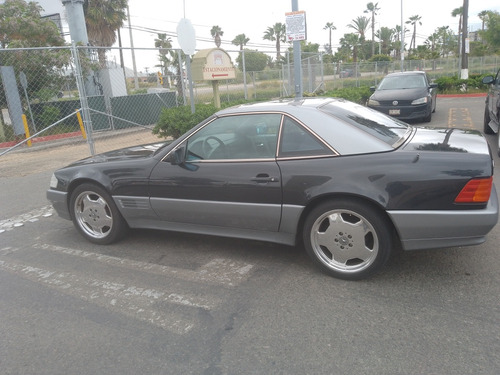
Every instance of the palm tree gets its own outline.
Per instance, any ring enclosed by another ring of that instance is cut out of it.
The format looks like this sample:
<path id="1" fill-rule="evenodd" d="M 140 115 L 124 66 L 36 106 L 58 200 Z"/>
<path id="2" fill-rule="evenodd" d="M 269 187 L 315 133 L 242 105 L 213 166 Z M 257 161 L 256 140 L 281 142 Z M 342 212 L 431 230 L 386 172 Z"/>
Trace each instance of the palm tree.
<path id="1" fill-rule="evenodd" d="M 332 31 L 335 30 L 336 30 L 336 28 L 332 22 L 327 22 L 323 29 L 324 30 L 328 30 L 329 32 L 329 48 L 330 54 L 333 54 L 332 49 Z"/>
<path id="2" fill-rule="evenodd" d="M 375 35 L 375 16 L 377 15 L 377 11 L 381 9 L 379 8 L 378 7 L 378 3 L 373 4 L 372 2 L 371 2 L 367 4 L 367 9 L 363 11 L 365 12 L 363 13 L 371 13 L 371 18 L 372 38 L 372 55 L 376 54 L 375 53 L 375 39 L 374 41 Z"/>
<path id="3" fill-rule="evenodd" d="M 381 27 L 378 31 L 375 36 L 380 40 L 381 46 L 381 53 L 384 54 L 389 55 L 391 51 L 391 43 L 394 36 L 395 30 L 387 27 Z"/>
<path id="4" fill-rule="evenodd" d="M 416 33 L 417 23 L 420 25 L 422 25 L 421 21 L 420 23 L 421 17 L 422 16 L 417 15 L 413 15 L 415 16 L 411 16 L 407 22 L 406 20 L 406 24 L 411 24 L 413 27 L 413 33 L 409 48 L 409 50 L 411 50 L 413 45 L 413 49 L 417 48 L 416 47 Z"/>
<path id="5" fill-rule="evenodd" d="M 117 38 L 116 31 L 120 29 L 126 19 L 126 9 L 128 4 L 128 0 L 85 0 L 83 6 L 89 42 L 95 46 L 106 47 L 110 47 L 116 42 Z M 106 63 L 106 49 L 99 49 L 98 53 L 99 61 L 103 67 Z"/>
<path id="6" fill-rule="evenodd" d="M 264 34 L 263 39 L 277 42 L 276 43 L 276 52 L 277 50 L 276 59 L 277 63 L 279 63 L 281 59 L 280 49 L 282 43 L 286 42 L 286 25 L 282 23 L 275 23 L 273 27 L 268 27 Z"/>
<path id="7" fill-rule="evenodd" d="M 221 35 L 222 37 L 224 33 L 222 30 L 219 26 L 213 26 L 210 32 L 212 37 L 214 40 L 217 47 L 218 48 L 220 48 L 221 42 Z"/>
<path id="8" fill-rule="evenodd" d="M 244 47 L 249 41 L 250 39 L 245 36 L 247 35 L 243 34 L 239 34 L 232 40 L 232 44 L 240 47 L 240 51 L 242 51 Z"/>
<path id="9" fill-rule="evenodd" d="M 484 10 L 480 12 L 479 11 L 478 16 L 482 22 L 482 29 L 480 29 L 484 32 L 485 27 L 485 23 L 488 18 L 489 11 L 485 10 Z"/>
<path id="10" fill-rule="evenodd" d="M 370 19 L 364 16 L 358 16 L 357 18 L 352 20 L 352 23 L 347 25 L 347 27 L 354 29 L 359 35 L 361 41 L 363 42 L 365 39 L 365 34 L 370 22 Z"/>
<path id="11" fill-rule="evenodd" d="M 358 55 L 358 48 L 361 42 L 361 40 L 360 36 L 354 33 L 350 33 L 348 34 L 344 34 L 344 37 L 340 39 L 341 49 L 344 51 L 349 51 L 349 54 L 352 54 L 352 58 L 354 63 L 358 62 L 357 61 Z M 348 58 L 351 56 L 347 56 Z"/>
<path id="12" fill-rule="evenodd" d="M 167 67 L 170 65 L 170 61 L 167 55 L 171 52 L 172 44 L 172 40 L 164 33 L 160 33 L 156 35 L 159 37 L 154 40 L 155 44 L 155 48 L 158 48 L 159 50 L 160 65 L 162 76 L 166 76 L 167 71 Z"/>
<path id="13" fill-rule="evenodd" d="M 460 56 L 461 44 L 460 42 L 462 33 L 462 23 L 463 7 L 459 7 L 454 9 L 451 14 L 453 18 L 454 17 L 459 16 L 458 36 L 458 49 L 457 56 Z"/>

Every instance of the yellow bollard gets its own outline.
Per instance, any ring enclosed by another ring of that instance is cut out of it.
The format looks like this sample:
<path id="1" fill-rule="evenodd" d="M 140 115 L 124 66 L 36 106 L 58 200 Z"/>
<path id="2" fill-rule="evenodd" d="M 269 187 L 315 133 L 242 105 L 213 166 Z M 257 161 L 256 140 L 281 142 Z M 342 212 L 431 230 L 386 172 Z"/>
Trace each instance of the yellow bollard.
<path id="1" fill-rule="evenodd" d="M 79 124 L 82 134 L 83 138 L 86 139 L 87 139 L 86 133 L 84 127 L 81 115 L 79 110 L 76 110 L 76 114 Z"/>
<path id="2" fill-rule="evenodd" d="M 25 131 L 25 135 L 26 139 L 30 138 L 29 128 L 28 125 L 27 118 L 25 114 L 22 114 L 22 119 L 24 126 Z M 32 145 L 31 140 L 28 140 L 27 143 L 28 147 L 31 147 Z"/>

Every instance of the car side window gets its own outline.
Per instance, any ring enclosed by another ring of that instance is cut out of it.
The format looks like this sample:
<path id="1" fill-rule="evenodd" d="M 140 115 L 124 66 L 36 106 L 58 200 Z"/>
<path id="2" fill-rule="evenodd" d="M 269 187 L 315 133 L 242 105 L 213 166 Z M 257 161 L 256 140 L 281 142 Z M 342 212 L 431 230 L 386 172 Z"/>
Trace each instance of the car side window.
<path id="1" fill-rule="evenodd" d="M 274 158 L 276 154 L 278 135 L 282 114 L 239 114 L 237 115 L 230 115 L 217 118 L 192 135 L 187 141 L 187 160 L 191 161 L 202 160 L 233 160 Z"/>
<path id="2" fill-rule="evenodd" d="M 334 153 L 324 144 L 297 122 L 289 117 L 285 116 L 282 133 L 280 147 L 279 156 L 282 157 L 318 156 L 325 155 L 331 155 Z"/>

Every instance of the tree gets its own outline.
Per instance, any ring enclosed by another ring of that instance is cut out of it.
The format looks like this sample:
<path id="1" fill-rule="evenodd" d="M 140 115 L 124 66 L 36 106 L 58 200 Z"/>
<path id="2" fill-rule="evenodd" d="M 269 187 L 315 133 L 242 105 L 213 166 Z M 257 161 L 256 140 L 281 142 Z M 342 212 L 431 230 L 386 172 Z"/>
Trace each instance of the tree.
<path id="1" fill-rule="evenodd" d="M 9 48 L 56 46 L 64 45 L 64 40 L 61 36 L 54 22 L 48 19 L 41 18 L 40 13 L 44 9 L 34 2 L 27 2 L 23 0 L 6 0 L 4 4 L 0 4 L 0 43 L 2 49 Z"/>
<path id="2" fill-rule="evenodd" d="M 159 33 L 157 38 L 154 40 L 155 44 L 155 48 L 158 48 L 159 52 L 160 67 L 162 75 L 166 77 L 168 67 L 170 64 L 169 53 L 171 56 L 172 50 L 172 42 L 171 38 L 167 37 L 167 34 L 163 33 Z"/>
<path id="3" fill-rule="evenodd" d="M 460 8 L 456 8 L 451 12 L 452 17 L 456 17 L 459 16 L 458 36 L 458 47 L 457 56 L 460 56 L 461 45 L 460 41 L 462 36 L 462 23 L 463 7 L 458 7 Z"/>
<path id="4" fill-rule="evenodd" d="M 372 2 L 371 2 L 367 4 L 367 9 L 363 12 L 365 13 L 369 13 L 371 14 L 371 18 L 372 38 L 372 50 L 371 52 L 373 56 L 375 53 L 375 39 L 374 41 L 375 35 L 375 17 L 378 13 L 376 12 L 381 9 L 379 8 L 378 7 L 378 3 L 373 4 Z"/>
<path id="5" fill-rule="evenodd" d="M 345 35 L 340 40 L 340 44 L 341 46 L 339 52 L 339 57 L 343 57 L 345 59 L 350 59 L 352 55 L 352 61 L 356 64 L 358 56 L 358 50 L 361 43 L 361 39 L 359 35 L 354 33 L 343 34 Z"/>
<path id="6" fill-rule="evenodd" d="M 48 19 L 41 18 L 40 13 L 43 9 L 35 2 L 28 3 L 23 0 L 6 0 L 0 7 L 0 44 L 3 50 L 0 56 L 0 65 L 7 66 L 13 66 L 16 75 L 22 72 L 26 75 L 28 84 L 27 91 L 31 99 L 41 97 L 43 92 L 48 93 L 51 97 L 58 92 L 64 81 L 64 77 L 62 73 L 62 69 L 70 64 L 70 51 L 65 49 L 41 49 L 25 51 L 21 50 L 8 51 L 12 48 L 42 47 L 51 46 L 64 46 L 64 41 L 55 23 Z M 0 89 L 2 96 L 4 91 Z"/>
<path id="7" fill-rule="evenodd" d="M 268 60 L 268 56 L 260 51 L 244 49 L 245 59 L 245 69 L 247 72 L 252 71 L 260 71 L 264 70 L 267 64 Z M 243 70 L 243 64 L 242 53 L 240 53 L 236 59 L 238 66 L 241 71 Z"/>
<path id="8" fill-rule="evenodd" d="M 380 50 L 381 54 L 389 55 L 393 47 L 392 46 L 392 40 L 394 36 L 395 30 L 387 27 L 382 27 L 377 31 L 376 36 L 380 42 Z"/>
<path id="9" fill-rule="evenodd" d="M 488 17 L 490 11 L 484 10 L 478 13 L 478 17 L 482 22 L 482 26 L 481 30 L 484 31 L 485 29 L 485 23 Z"/>
<path id="10" fill-rule="evenodd" d="M 232 44 L 240 47 L 240 50 L 243 50 L 244 46 L 248 43 L 250 39 L 245 36 L 247 35 L 243 34 L 239 34 L 232 40 Z"/>
<path id="11" fill-rule="evenodd" d="M 336 28 L 332 22 L 327 22 L 323 29 L 324 30 L 328 30 L 329 34 L 329 49 L 328 47 L 329 54 L 332 54 L 332 49 L 333 51 L 332 44 L 332 31 L 335 30 L 336 30 Z"/>
<path id="12" fill-rule="evenodd" d="M 496 11 L 489 11 L 486 20 L 486 26 L 485 30 L 481 32 L 481 36 L 488 45 L 489 50 L 493 52 L 498 52 L 500 49 L 500 13 Z"/>
<path id="13" fill-rule="evenodd" d="M 413 31 L 412 38 L 410 43 L 409 50 L 411 50 L 413 45 L 413 49 L 417 48 L 416 47 L 416 35 L 417 23 L 420 25 L 422 25 L 421 21 L 420 23 L 421 17 L 422 16 L 416 15 L 412 16 L 406 21 L 406 24 L 411 24 L 413 27 Z"/>
<path id="14" fill-rule="evenodd" d="M 117 31 L 122 27 L 126 17 L 126 9 L 128 4 L 128 0 L 85 0 L 83 6 L 89 42 L 92 46 L 109 47 L 113 46 L 117 39 Z M 99 62 L 103 68 L 106 64 L 106 48 L 98 49 Z"/>
<path id="15" fill-rule="evenodd" d="M 217 47 L 218 48 L 220 48 L 221 42 L 221 37 L 222 37 L 224 33 L 220 27 L 218 26 L 213 26 L 210 31 L 211 35 L 214 40 Z"/>
<path id="16" fill-rule="evenodd" d="M 275 23 L 273 27 L 268 27 L 264 34 L 263 39 L 271 41 L 275 41 L 276 49 L 276 60 L 279 64 L 281 60 L 281 43 L 286 43 L 286 28 L 285 24 L 281 23 Z"/>
<path id="17" fill-rule="evenodd" d="M 347 25 L 347 27 L 354 29 L 359 35 L 361 43 L 365 41 L 365 34 L 370 22 L 370 19 L 364 16 L 358 16 L 357 18 L 352 20 L 352 23 Z"/>

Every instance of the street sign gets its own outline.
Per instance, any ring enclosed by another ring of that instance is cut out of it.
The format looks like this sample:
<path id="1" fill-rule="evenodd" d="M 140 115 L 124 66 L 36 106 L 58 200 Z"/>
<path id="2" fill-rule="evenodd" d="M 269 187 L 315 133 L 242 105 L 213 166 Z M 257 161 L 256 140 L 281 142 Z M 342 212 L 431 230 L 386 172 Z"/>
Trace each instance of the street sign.
<path id="1" fill-rule="evenodd" d="M 284 15 L 286 15 L 286 38 L 288 42 L 298 41 L 302 40 L 306 40 L 307 38 L 306 20 L 305 11 L 295 11 L 293 12 L 288 12 Z"/>
<path id="2" fill-rule="evenodd" d="M 192 25 L 190 20 L 184 18 L 180 20 L 176 30 L 179 44 L 184 53 L 189 56 L 193 55 L 195 52 L 196 44 L 195 31 Z"/>

